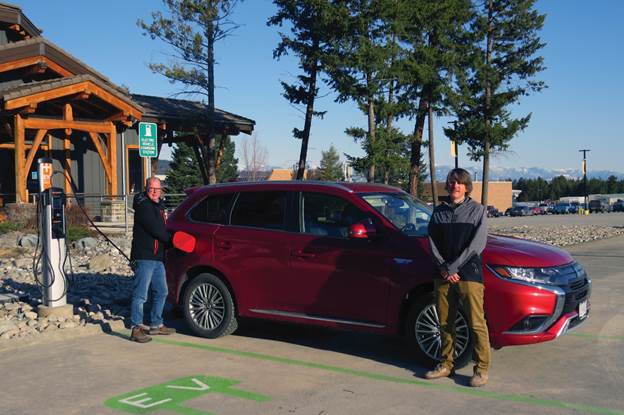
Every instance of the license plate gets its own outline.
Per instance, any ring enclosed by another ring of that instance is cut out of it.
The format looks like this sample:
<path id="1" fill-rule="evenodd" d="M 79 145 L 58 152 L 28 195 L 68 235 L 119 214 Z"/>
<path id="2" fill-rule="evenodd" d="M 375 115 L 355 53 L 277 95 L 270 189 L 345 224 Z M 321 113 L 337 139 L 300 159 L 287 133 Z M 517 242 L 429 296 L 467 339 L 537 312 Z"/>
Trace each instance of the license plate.
<path id="1" fill-rule="evenodd" d="M 579 317 L 581 319 L 585 318 L 587 314 L 587 300 L 583 301 L 579 304 L 579 311 L 578 309 Z"/>

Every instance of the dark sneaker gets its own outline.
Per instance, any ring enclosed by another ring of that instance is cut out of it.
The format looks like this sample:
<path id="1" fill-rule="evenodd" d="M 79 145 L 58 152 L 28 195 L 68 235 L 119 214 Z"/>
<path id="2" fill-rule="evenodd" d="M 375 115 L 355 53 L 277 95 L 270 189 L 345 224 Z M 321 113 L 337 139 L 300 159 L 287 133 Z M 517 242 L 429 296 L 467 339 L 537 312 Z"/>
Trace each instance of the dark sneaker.
<path id="1" fill-rule="evenodd" d="M 173 328 L 167 327 L 163 325 L 159 326 L 161 327 L 150 327 L 149 332 L 150 335 L 170 335 L 176 333 L 176 330 Z"/>
<path id="2" fill-rule="evenodd" d="M 426 372 L 425 377 L 425 378 L 429 380 L 441 378 L 450 376 L 451 375 L 453 371 L 447 367 L 442 365 L 443 364 L 438 364 L 433 370 Z"/>
<path id="3" fill-rule="evenodd" d="M 145 329 L 139 326 L 135 326 L 134 328 L 133 326 L 131 333 L 130 340 L 140 343 L 146 343 L 152 340 L 152 338 L 146 334 Z"/>
<path id="4" fill-rule="evenodd" d="M 488 373 L 484 372 L 475 371 L 470 381 L 470 386 L 473 387 L 481 387 L 487 384 L 488 380 Z"/>

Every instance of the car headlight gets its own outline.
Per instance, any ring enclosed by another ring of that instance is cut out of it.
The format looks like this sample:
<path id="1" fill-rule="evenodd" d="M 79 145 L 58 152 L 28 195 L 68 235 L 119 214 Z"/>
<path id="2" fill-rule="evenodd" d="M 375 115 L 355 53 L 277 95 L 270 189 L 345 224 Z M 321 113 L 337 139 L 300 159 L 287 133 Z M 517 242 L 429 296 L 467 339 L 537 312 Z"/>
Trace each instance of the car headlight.
<path id="1" fill-rule="evenodd" d="M 554 285 L 560 283 L 562 274 L 561 269 L 557 267 L 549 268 L 527 268 L 503 266 L 494 266 L 493 269 L 499 277 L 515 280 L 518 280 L 533 283 Z"/>

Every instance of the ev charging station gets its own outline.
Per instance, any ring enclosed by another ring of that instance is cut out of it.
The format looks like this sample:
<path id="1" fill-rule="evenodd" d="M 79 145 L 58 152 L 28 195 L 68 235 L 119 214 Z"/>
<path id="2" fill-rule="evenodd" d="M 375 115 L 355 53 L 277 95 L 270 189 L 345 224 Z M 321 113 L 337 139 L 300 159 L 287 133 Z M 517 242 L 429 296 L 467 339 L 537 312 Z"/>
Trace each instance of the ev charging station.
<path id="1" fill-rule="evenodd" d="M 39 158 L 38 163 L 38 172 L 40 204 L 39 212 L 41 225 L 39 237 L 42 244 L 42 254 L 41 259 L 43 278 L 43 305 L 47 308 L 53 308 L 66 306 L 67 281 L 63 267 L 66 254 L 65 232 L 66 234 L 65 213 L 66 196 L 63 189 L 52 186 L 53 163 L 51 158 Z"/>

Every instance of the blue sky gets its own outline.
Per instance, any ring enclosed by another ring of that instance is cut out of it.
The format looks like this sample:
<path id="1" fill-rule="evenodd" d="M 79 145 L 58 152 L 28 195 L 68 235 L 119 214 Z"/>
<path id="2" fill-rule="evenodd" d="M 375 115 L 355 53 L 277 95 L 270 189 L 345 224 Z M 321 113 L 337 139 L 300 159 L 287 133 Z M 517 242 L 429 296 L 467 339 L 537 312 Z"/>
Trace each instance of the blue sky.
<path id="1" fill-rule="evenodd" d="M 540 0 L 536 7 L 548 16 L 541 37 L 548 45 L 542 50 L 547 69 L 538 76 L 550 86 L 541 93 L 526 97 L 512 109 L 516 115 L 533 114 L 529 127 L 512 140 L 510 151 L 494 158 L 491 165 L 509 167 L 580 168 L 581 155 L 577 149 L 589 148 L 588 169 L 624 171 L 624 137 L 622 125 L 624 113 L 624 26 L 620 21 L 624 13 L 624 0 L 598 0 L 591 2 L 576 0 Z M 162 42 L 145 37 L 135 23 L 138 18 L 149 20 L 151 12 L 164 6 L 157 0 L 57 1 L 13 0 L 42 31 L 44 36 L 115 82 L 127 86 L 134 93 L 169 96 L 179 91 L 180 87 L 151 72 L 147 66 L 148 62 L 167 62 L 167 48 Z M 295 61 L 288 56 L 276 62 L 271 55 L 278 40 L 277 29 L 264 23 L 276 11 L 270 0 L 246 0 L 238 5 L 233 18 L 241 26 L 234 34 L 217 45 L 216 94 L 217 107 L 254 119 L 259 141 L 268 148 L 270 165 L 289 167 L 299 159 L 300 141 L 292 138 L 292 127 L 302 128 L 303 118 L 281 95 L 280 80 L 291 81 L 298 73 Z M 361 155 L 360 147 L 344 134 L 345 127 L 365 125 L 365 117 L 351 104 L 335 104 L 329 90 L 325 88 L 320 92 L 330 94 L 319 100 L 317 109 L 329 111 L 324 119 L 313 122 L 308 161 L 317 165 L 323 151 L 333 145 L 342 153 Z M 435 137 L 437 165 L 452 165 L 448 142 L 441 129 L 445 120 L 436 120 Z M 460 148 L 460 165 L 475 165 L 479 163 L 469 162 Z M 412 130 L 412 121 L 400 123 L 407 133 Z"/>

